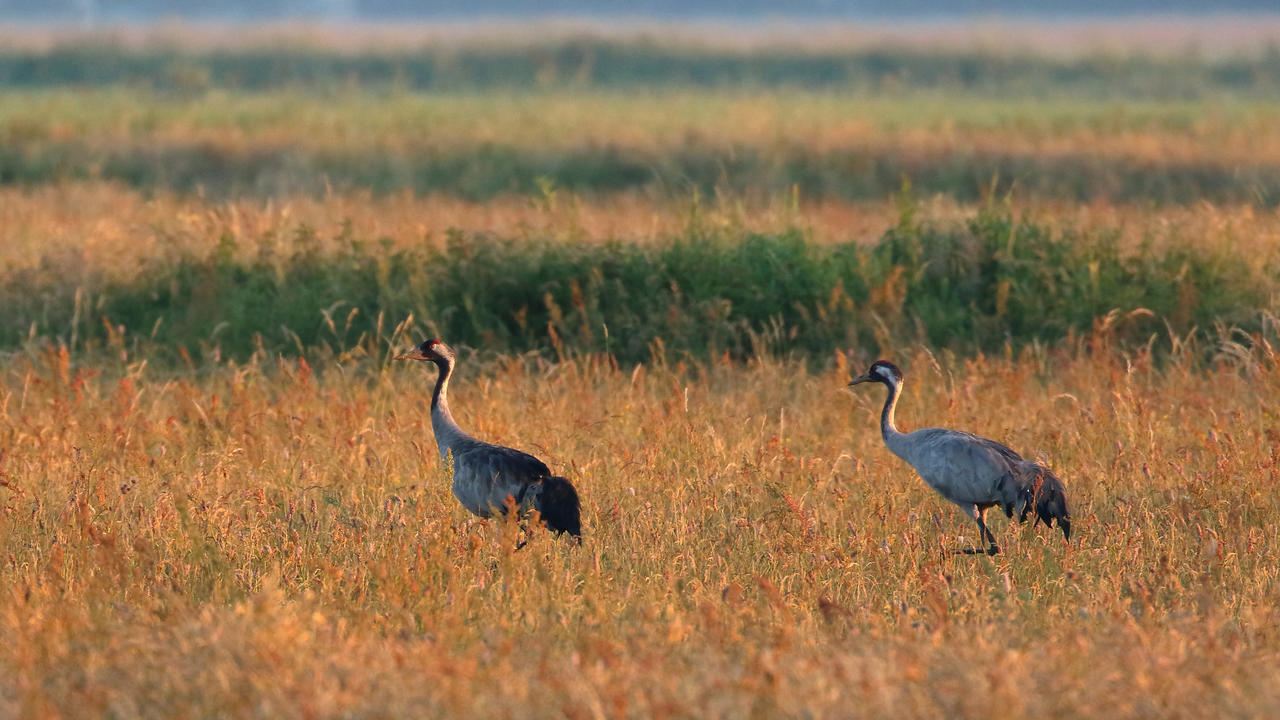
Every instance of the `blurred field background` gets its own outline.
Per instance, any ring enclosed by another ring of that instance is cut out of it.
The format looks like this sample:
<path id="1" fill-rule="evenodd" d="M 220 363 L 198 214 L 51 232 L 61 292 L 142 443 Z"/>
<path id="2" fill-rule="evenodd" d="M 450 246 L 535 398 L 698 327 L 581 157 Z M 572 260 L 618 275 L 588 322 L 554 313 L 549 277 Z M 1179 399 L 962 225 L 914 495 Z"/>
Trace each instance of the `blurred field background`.
<path id="1" fill-rule="evenodd" d="M 1280 19 L 855 28 L 785 25 L 774 30 L 561 23 L 361 28 L 165 26 L 101 31 L 0 28 L 0 678 L 0 717 L 383 717 L 493 714 L 512 717 L 1273 716 L 1280 705 L 1276 543 L 1277 293 L 1280 289 Z M 844 392 L 844 382 L 877 356 L 895 359 L 909 374 L 900 422 L 975 430 L 1050 464 L 1068 484 L 1078 538 L 994 522 L 1004 555 L 954 558 L 974 530 L 883 447 L 877 429 L 880 391 Z M 432 372 L 392 362 L 395 352 L 434 335 L 462 349 L 453 403 L 465 429 L 538 454 L 581 488 L 587 539 L 580 550 L 542 535 L 515 553 L 517 527 L 470 518 L 450 496 L 426 417 Z"/>

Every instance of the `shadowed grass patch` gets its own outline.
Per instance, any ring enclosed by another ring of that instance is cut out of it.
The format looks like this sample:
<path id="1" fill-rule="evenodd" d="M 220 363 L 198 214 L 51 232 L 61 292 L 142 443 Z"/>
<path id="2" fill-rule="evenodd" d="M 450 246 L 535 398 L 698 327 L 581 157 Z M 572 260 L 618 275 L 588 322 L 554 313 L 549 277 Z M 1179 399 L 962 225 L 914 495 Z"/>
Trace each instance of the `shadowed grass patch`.
<path id="1" fill-rule="evenodd" d="M 608 352 L 625 361 L 646 360 L 654 351 L 745 357 L 764 349 L 820 356 L 837 347 L 876 347 L 912 339 L 965 352 L 1056 340 L 1091 329 L 1096 320 L 1113 312 L 1150 311 L 1121 331 L 1124 342 L 1139 343 L 1170 331 L 1178 335 L 1220 324 L 1252 328 L 1275 288 L 1276 277 L 1226 247 L 1175 241 L 1123 249 L 1117 233 L 1056 231 L 992 204 L 964 222 L 936 223 L 918 219 L 912 201 L 904 198 L 899 222 L 870 247 L 852 242 L 811 243 L 800 230 L 760 234 L 730 227 L 706 228 L 694 219 L 684 234 L 649 244 L 503 238 L 454 231 L 440 246 L 392 250 L 391 244 L 358 240 L 348 228 L 324 241 L 306 227 L 285 241 L 260 242 L 247 257 L 229 232 L 207 257 L 186 256 L 141 268 L 132 280 L 95 287 L 60 287 L 49 273 L 9 285 L 6 344 L 24 341 L 33 322 L 38 335 L 93 345 L 143 346 L 170 356 L 179 349 L 213 357 L 245 357 L 256 351 L 380 353 L 399 321 L 412 314 L 425 330 L 459 343 L 499 351 Z"/>
<path id="2" fill-rule="evenodd" d="M 135 144 L 125 141 L 101 149 L 79 141 L 20 141 L 0 147 L 0 183 L 24 185 L 91 179 L 118 181 L 139 189 L 161 189 L 223 197 L 269 197 L 357 190 L 383 195 L 409 190 L 420 194 L 445 193 L 480 202 L 503 194 L 538 195 L 548 185 L 585 196 L 630 191 L 702 191 L 766 197 L 797 191 L 808 197 L 859 200 L 889 197 L 907 177 L 921 193 L 945 194 L 965 203 L 1014 188 L 1033 197 L 1081 201 L 1145 202 L 1186 204 L 1199 201 L 1272 205 L 1280 201 L 1280 167 L 1264 159 L 1245 165 L 1205 157 L 1149 163 L 1122 156 L 1108 157 L 1084 148 L 1060 156 L 1015 152 L 959 150 L 922 154 L 892 143 L 817 150 L 796 142 L 722 148 L 695 141 L 669 147 L 644 149 L 599 145 L 559 148 L 525 147 L 495 142 L 448 147 L 396 148 L 362 147 L 329 149 L 264 145 L 228 147 L 212 142 Z"/>

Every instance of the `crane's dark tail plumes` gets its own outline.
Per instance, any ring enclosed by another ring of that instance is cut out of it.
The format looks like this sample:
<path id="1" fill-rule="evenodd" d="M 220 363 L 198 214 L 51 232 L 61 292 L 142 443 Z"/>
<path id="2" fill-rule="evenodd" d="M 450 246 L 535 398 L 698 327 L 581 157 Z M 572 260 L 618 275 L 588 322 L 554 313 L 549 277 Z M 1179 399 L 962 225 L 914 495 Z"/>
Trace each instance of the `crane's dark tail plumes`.
<path id="1" fill-rule="evenodd" d="M 555 476 L 548 476 L 541 481 L 542 488 L 535 502 L 535 508 L 539 513 L 542 521 L 552 532 L 569 534 L 581 541 L 581 526 L 579 497 L 573 485 L 566 478 Z"/>
<path id="2" fill-rule="evenodd" d="M 1027 503 L 1023 511 L 1024 518 L 1028 509 L 1033 508 L 1036 515 L 1035 523 L 1044 522 L 1047 527 L 1052 527 L 1055 519 L 1066 540 L 1070 540 L 1071 520 L 1065 496 L 1065 489 L 1063 483 L 1047 469 L 1037 465 L 1034 477 L 1023 487 L 1027 495 Z"/>

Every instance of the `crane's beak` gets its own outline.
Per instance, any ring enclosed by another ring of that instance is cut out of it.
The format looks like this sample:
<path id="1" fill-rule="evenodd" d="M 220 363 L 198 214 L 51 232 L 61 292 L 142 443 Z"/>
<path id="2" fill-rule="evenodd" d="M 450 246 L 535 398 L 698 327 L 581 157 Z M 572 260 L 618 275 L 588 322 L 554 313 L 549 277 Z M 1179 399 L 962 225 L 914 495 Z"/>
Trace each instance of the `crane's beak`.
<path id="1" fill-rule="evenodd" d="M 849 387 L 853 386 L 873 380 L 868 374 L 864 374 L 859 376 L 852 378 L 848 385 Z"/>
<path id="2" fill-rule="evenodd" d="M 407 352 L 397 355 L 395 359 L 400 360 L 414 360 L 425 361 L 429 359 L 421 350 L 415 347 Z"/>

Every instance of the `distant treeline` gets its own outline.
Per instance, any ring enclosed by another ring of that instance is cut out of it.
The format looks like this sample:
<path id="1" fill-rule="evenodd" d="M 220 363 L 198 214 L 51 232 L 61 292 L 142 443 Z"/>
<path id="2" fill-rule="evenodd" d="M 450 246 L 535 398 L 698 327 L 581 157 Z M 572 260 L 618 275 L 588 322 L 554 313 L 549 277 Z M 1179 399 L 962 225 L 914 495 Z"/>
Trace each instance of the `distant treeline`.
<path id="1" fill-rule="evenodd" d="M 319 252 L 316 235 L 304 229 L 284 255 L 267 242 L 258 258 L 244 259 L 232 234 L 210 256 L 145 268 L 129 283 L 92 288 L 64 286 L 56 273 L 31 271 L 0 288 L 6 312 L 0 317 L 0 345 L 11 347 L 44 339 L 86 349 L 141 352 L 156 360 L 247 358 L 255 352 L 380 357 L 398 340 L 393 329 L 412 313 L 415 332 L 437 334 L 459 344 L 499 351 L 608 352 L 622 361 L 648 360 L 654 353 L 699 358 L 790 351 L 824 358 L 835 347 L 874 349 L 913 339 L 966 353 L 1087 336 L 1114 310 L 1122 320 L 1107 331 L 1109 340 L 1135 344 L 1184 337 L 1195 329 L 1235 326 L 1254 331 L 1278 283 L 1226 246 L 1206 247 L 1191 242 L 1124 252 L 1116 235 L 1107 232 L 1057 233 L 991 205 L 965 223 L 937 225 L 916 219 L 911 201 L 903 201 L 900 221 L 874 245 L 813 243 L 798 231 L 768 234 L 696 226 L 665 242 L 641 245 L 525 240 L 457 234 L 439 249 L 392 252 L 373 242 L 343 235 L 337 255 Z"/>
<path id="2" fill-rule="evenodd" d="M 1160 59 L 1138 54 L 1061 59 L 1023 54 L 898 49 L 827 51 L 784 49 L 737 50 L 672 46 L 642 41 L 568 40 L 539 46 L 503 47 L 498 44 L 354 53 L 302 48 L 191 52 L 161 49 L 133 49 L 107 43 L 67 45 L 45 52 L 0 50 L 0 88 L 133 85 L 161 91 L 188 92 L 221 89 L 260 91 L 287 88 L 393 87 L 415 91 L 563 86 L 636 87 L 740 87 L 868 90 L 938 88 L 1001 95 L 1037 95 L 1060 93 L 1131 99 L 1183 99 L 1208 93 L 1231 92 L 1275 97 L 1280 91 L 1280 52 L 1272 51 L 1255 56 L 1207 60 L 1191 54 Z"/>

